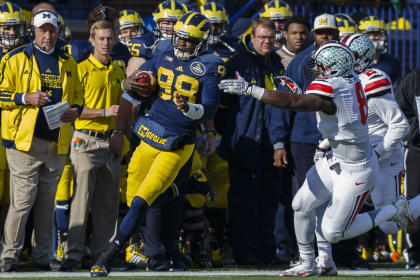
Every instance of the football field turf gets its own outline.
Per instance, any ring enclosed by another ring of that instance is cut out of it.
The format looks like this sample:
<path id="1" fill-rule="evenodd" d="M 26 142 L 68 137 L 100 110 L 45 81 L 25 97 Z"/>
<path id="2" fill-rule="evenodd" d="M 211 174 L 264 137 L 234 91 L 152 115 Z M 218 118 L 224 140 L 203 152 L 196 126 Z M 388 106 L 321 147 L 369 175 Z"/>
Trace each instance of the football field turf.
<path id="1" fill-rule="evenodd" d="M 194 270 L 183 272 L 146 272 L 143 270 L 134 270 L 119 272 L 111 272 L 108 279 L 124 279 L 169 280 L 215 279 L 220 280 L 229 279 L 238 280 L 242 279 L 249 280 L 253 280 L 280 279 L 278 275 L 280 270 L 264 270 L 249 269 L 245 270 Z M 375 270 L 369 271 L 359 271 L 343 269 L 339 269 L 339 276 L 335 277 L 317 277 L 317 279 L 327 279 L 331 280 L 338 279 L 345 279 L 356 278 L 362 280 L 368 279 L 383 280 L 393 280 L 402 278 L 405 280 L 420 279 L 420 270 L 407 270 L 399 268 L 376 268 Z M 36 279 L 44 278 L 65 280 L 86 279 L 89 277 L 89 273 L 85 271 L 79 272 L 21 272 L 1 273 L 0 278 Z M 105 277 L 99 279 L 106 279 Z"/>

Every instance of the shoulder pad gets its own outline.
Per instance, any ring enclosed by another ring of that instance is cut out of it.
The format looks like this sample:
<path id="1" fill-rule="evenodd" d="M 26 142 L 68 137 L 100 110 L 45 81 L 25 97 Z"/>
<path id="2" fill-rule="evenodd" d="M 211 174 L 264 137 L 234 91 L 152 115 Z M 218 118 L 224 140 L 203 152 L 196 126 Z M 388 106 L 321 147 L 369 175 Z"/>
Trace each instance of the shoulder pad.
<path id="1" fill-rule="evenodd" d="M 226 72 L 223 60 L 218 56 L 213 54 L 205 54 L 198 57 L 198 61 L 205 65 L 207 69 L 207 73 L 210 74 L 214 74 L 218 75 L 222 77 L 224 76 Z"/>
<path id="2" fill-rule="evenodd" d="M 158 43 L 155 49 L 154 50 L 154 55 L 156 55 L 165 52 L 172 49 L 172 44 L 171 40 L 163 40 L 159 42 Z"/>
<path id="3" fill-rule="evenodd" d="M 312 82 L 306 90 L 305 94 L 310 94 L 331 98 L 333 98 L 334 94 L 333 88 L 329 80 L 330 79 L 317 79 Z"/>
<path id="4" fill-rule="evenodd" d="M 128 49 L 131 55 L 134 56 L 140 57 L 141 56 L 149 59 L 152 57 L 153 49 L 155 42 L 158 38 L 151 33 L 148 33 L 142 36 L 138 37 L 137 37 L 131 40 L 128 45 Z"/>
<path id="5" fill-rule="evenodd" d="M 361 81 L 363 89 L 364 89 L 366 96 L 370 96 L 378 94 L 382 94 L 387 93 L 392 91 L 392 83 L 390 79 L 386 73 L 378 69 L 375 68 L 371 69 L 366 69 L 359 77 Z"/>

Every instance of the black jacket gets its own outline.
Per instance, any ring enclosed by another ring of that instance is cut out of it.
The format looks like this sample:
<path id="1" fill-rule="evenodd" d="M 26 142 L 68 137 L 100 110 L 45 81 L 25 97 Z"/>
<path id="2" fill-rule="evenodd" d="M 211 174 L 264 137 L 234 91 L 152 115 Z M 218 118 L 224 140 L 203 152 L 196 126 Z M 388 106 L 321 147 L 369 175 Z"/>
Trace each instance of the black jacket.
<path id="1" fill-rule="evenodd" d="M 420 142 L 419 119 L 419 112 L 418 108 L 420 108 L 420 68 L 418 68 L 409 73 L 400 83 L 395 94 L 396 99 L 398 103 L 406 117 L 409 122 L 410 130 L 406 138 L 408 144 L 408 148 L 413 150 L 420 151 Z"/>
<path id="2" fill-rule="evenodd" d="M 257 168 L 260 159 L 259 154 L 262 152 L 273 152 L 272 144 L 269 138 L 268 132 L 271 116 L 271 110 L 269 110 L 269 106 L 251 96 L 240 96 L 224 94 L 222 98 L 223 105 L 230 106 L 230 111 L 226 123 L 223 136 L 218 151 L 223 158 L 231 163 L 253 169 Z M 284 69 L 281 63 L 281 58 L 273 51 L 268 60 L 258 54 L 254 51 L 248 34 L 244 39 L 238 49 L 238 53 L 230 59 L 226 65 L 226 78 L 233 78 L 237 70 L 245 80 L 261 87 L 266 87 L 265 80 L 266 76 L 271 77 L 282 74 Z"/>

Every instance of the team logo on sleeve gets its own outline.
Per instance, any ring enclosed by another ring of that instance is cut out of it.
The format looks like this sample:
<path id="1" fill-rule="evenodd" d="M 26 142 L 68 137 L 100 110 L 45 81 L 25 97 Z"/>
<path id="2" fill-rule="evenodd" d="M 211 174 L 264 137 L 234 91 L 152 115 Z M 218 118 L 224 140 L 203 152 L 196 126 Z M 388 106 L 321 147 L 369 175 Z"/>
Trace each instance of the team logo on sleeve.
<path id="1" fill-rule="evenodd" d="M 206 70 L 206 68 L 202 63 L 198 62 L 193 62 L 190 66 L 190 71 L 196 75 L 201 76 L 205 74 Z"/>

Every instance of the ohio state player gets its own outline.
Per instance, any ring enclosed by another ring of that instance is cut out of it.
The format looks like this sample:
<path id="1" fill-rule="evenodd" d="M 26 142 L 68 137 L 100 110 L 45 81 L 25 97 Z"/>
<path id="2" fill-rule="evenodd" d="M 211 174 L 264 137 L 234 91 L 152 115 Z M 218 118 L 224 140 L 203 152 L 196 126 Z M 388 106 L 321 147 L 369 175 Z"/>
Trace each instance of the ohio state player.
<path id="1" fill-rule="evenodd" d="M 315 228 L 315 218 L 322 219 L 320 224 L 323 236 L 328 241 L 333 243 L 345 239 L 357 236 L 384 222 L 391 221 L 397 222 L 403 227 L 409 226 L 413 221 L 405 196 L 400 196 L 396 201 L 380 209 L 361 214 L 357 214 L 377 180 L 378 166 L 377 159 L 369 142 L 368 127 L 367 123 L 368 111 L 365 97 L 360 80 L 352 71 L 354 60 L 352 51 L 342 43 L 335 41 L 330 41 L 323 44 L 314 54 L 315 66 L 320 78 L 311 83 L 306 91 L 306 95 L 292 95 L 284 91 L 275 91 L 262 89 L 243 80 L 224 80 L 219 84 L 219 88 L 226 92 L 243 95 L 251 95 L 256 98 L 281 109 L 300 111 L 316 111 L 317 116 L 318 128 L 325 138 L 329 140 L 332 153 L 315 164 L 307 173 L 307 178 L 293 200 L 295 231 L 301 259 L 297 265 L 281 273 L 280 276 L 313 276 L 318 275 L 322 272 L 317 267 L 313 245 Z M 329 202 L 323 216 L 318 209 Z M 325 259 L 332 261 L 331 256 L 321 256 Z"/>
<path id="2" fill-rule="evenodd" d="M 370 141 L 378 157 L 380 172 L 377 183 L 372 191 L 371 195 L 375 208 L 379 208 L 395 200 L 401 193 L 400 188 L 404 165 L 404 156 L 402 148 L 402 141 L 409 130 L 409 124 L 395 100 L 391 81 L 387 74 L 379 69 L 371 68 L 375 55 L 375 47 L 371 40 L 365 35 L 356 33 L 344 37 L 341 41 L 345 44 L 354 52 L 356 59 L 354 67 L 354 71 L 359 75 L 368 103 L 369 110 L 368 115 L 369 135 Z M 396 233 L 400 228 L 396 223 L 384 223 L 379 226 L 383 232 L 390 234 Z"/>

